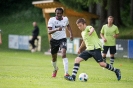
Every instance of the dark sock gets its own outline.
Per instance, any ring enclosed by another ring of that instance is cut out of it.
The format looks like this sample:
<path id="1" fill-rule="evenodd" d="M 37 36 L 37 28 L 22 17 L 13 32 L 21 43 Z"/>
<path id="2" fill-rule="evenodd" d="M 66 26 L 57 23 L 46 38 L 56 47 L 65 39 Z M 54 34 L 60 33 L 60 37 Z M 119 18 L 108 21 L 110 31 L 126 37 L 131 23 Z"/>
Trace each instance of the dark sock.
<path id="1" fill-rule="evenodd" d="M 114 57 L 111 57 L 110 60 L 110 64 L 113 65 L 114 61 Z"/>
<path id="2" fill-rule="evenodd" d="M 75 63 L 73 69 L 72 76 L 75 80 L 76 76 L 76 75 L 79 69 L 80 65 L 79 63 Z"/>
<path id="3" fill-rule="evenodd" d="M 116 68 L 115 68 L 111 65 L 107 63 L 105 64 L 107 64 L 105 68 L 107 69 L 115 72 Z"/>

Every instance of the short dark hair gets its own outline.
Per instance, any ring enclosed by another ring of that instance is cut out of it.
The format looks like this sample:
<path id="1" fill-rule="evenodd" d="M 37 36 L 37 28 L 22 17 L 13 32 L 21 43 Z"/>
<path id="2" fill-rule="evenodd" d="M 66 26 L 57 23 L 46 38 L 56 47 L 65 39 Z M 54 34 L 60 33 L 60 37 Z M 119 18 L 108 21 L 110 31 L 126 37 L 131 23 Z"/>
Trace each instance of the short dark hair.
<path id="1" fill-rule="evenodd" d="M 60 7 L 59 7 L 55 9 L 55 14 L 57 10 L 63 11 L 62 12 L 63 14 L 64 10 Z"/>
<path id="2" fill-rule="evenodd" d="M 112 16 L 108 16 L 108 18 L 110 18 L 114 19 L 114 17 Z"/>
<path id="3" fill-rule="evenodd" d="M 86 22 L 84 18 L 79 18 L 76 22 L 76 24 L 83 23 L 81 24 L 86 24 Z"/>

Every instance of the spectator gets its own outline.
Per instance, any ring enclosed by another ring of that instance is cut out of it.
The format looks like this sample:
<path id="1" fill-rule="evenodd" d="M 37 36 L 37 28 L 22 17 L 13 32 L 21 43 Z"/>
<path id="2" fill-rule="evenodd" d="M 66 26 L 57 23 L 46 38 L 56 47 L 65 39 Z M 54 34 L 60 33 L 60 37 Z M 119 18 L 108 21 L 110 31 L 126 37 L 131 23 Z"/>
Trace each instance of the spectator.
<path id="1" fill-rule="evenodd" d="M 33 22 L 33 26 L 34 28 L 32 32 L 32 37 L 30 41 L 29 39 L 29 42 L 32 46 L 31 52 L 35 52 L 36 50 L 35 40 L 38 40 L 38 38 L 37 38 L 39 34 L 39 29 L 36 22 Z"/>

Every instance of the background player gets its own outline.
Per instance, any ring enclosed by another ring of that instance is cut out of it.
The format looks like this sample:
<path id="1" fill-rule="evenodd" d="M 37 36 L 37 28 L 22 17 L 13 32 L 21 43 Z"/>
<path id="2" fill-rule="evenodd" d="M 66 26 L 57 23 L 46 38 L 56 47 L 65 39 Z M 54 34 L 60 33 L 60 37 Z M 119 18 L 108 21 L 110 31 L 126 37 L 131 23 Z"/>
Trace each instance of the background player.
<path id="1" fill-rule="evenodd" d="M 106 62 L 106 55 L 108 50 L 110 49 L 110 64 L 113 65 L 114 61 L 114 55 L 116 52 L 116 38 L 118 37 L 119 31 L 117 26 L 113 24 L 113 22 L 114 18 L 111 16 L 109 16 L 108 19 L 108 24 L 103 25 L 102 29 L 101 30 L 101 34 L 100 35 L 104 42 L 104 44 L 103 49 L 104 47 L 103 55 L 102 56 L 104 61 Z"/>

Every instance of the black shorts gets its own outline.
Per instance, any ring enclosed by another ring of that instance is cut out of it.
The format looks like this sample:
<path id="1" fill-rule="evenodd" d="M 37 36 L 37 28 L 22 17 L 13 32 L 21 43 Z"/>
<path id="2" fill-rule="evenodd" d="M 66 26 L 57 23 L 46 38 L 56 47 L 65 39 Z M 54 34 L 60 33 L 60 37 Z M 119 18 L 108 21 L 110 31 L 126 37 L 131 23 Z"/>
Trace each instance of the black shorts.
<path id="1" fill-rule="evenodd" d="M 50 40 L 51 50 L 51 54 L 55 54 L 59 51 L 59 47 L 61 49 L 62 48 L 67 49 L 67 40 L 68 39 L 64 38 L 59 40 L 52 39 Z"/>
<path id="2" fill-rule="evenodd" d="M 81 58 L 85 60 L 85 61 L 92 57 L 97 61 L 95 62 L 103 62 L 102 56 L 101 53 L 101 49 L 97 49 L 93 50 L 88 50 L 90 51 L 86 50 L 84 51 L 78 56 Z"/>
<path id="3" fill-rule="evenodd" d="M 107 54 L 109 48 L 110 50 L 110 54 L 115 54 L 116 52 L 116 46 L 103 46 L 103 50 L 104 48 L 103 53 L 106 54 Z"/>

